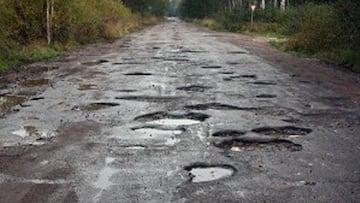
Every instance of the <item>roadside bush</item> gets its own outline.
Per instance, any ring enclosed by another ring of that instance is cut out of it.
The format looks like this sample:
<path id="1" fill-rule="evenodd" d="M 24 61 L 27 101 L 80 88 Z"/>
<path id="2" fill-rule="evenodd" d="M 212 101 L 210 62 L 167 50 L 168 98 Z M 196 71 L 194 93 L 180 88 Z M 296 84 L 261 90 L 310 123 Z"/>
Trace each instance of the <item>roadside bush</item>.
<path id="1" fill-rule="evenodd" d="M 298 29 L 298 33 L 295 33 L 290 39 L 288 44 L 288 48 L 292 50 L 304 50 L 311 53 L 318 51 L 331 49 L 339 45 L 339 39 L 341 35 L 341 24 L 339 20 L 333 7 L 328 5 L 322 5 L 308 4 L 303 7 L 301 13 L 303 16 L 297 20 L 301 22 L 299 22 Z"/>

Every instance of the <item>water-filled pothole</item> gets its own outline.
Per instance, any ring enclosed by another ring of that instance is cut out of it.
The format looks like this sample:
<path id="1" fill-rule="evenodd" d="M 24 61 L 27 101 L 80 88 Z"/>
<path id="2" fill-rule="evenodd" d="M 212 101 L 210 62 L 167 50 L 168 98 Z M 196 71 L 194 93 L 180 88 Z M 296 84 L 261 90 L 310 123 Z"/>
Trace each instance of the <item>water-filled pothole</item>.
<path id="1" fill-rule="evenodd" d="M 220 143 L 214 143 L 215 146 L 221 148 L 234 151 L 256 151 L 260 150 L 267 151 L 288 151 L 293 152 L 302 150 L 302 145 L 298 144 L 296 144 L 288 140 L 282 139 L 275 139 L 245 138 L 236 138 L 234 139 L 221 141 Z"/>
<path id="2" fill-rule="evenodd" d="M 181 90 L 191 92 L 204 92 L 206 90 L 212 88 L 208 86 L 196 85 L 188 85 L 190 86 L 185 86 L 176 88 L 177 90 Z"/>
<path id="3" fill-rule="evenodd" d="M 116 106 L 120 106 L 119 105 L 118 103 L 104 102 L 100 102 L 96 103 L 92 103 L 87 105 L 80 106 L 80 110 L 85 111 L 94 111 L 98 110 L 112 107 Z"/>
<path id="4" fill-rule="evenodd" d="M 0 97 L 0 113 L 5 113 L 12 109 L 11 108 L 21 104 L 26 101 L 26 97 L 20 96 L 4 96 Z"/>
<path id="5" fill-rule="evenodd" d="M 154 102 L 152 103 L 161 102 L 168 102 L 177 101 L 177 100 L 182 98 L 183 97 L 173 96 L 151 96 L 143 95 L 139 95 L 137 96 L 123 96 L 115 97 L 115 99 L 122 100 L 130 100 L 134 101 L 149 102 Z"/>
<path id="6" fill-rule="evenodd" d="M 214 65 L 212 66 L 203 66 L 200 68 L 205 69 L 220 69 L 223 67 L 218 65 Z"/>
<path id="7" fill-rule="evenodd" d="M 207 51 L 197 50 L 184 49 L 180 51 L 183 53 L 209 53 Z"/>
<path id="8" fill-rule="evenodd" d="M 20 83 L 21 86 L 26 87 L 32 87 L 37 86 L 48 85 L 50 84 L 50 80 L 48 79 L 37 79 L 35 80 L 27 80 Z"/>
<path id="9" fill-rule="evenodd" d="M 184 169 L 185 170 L 189 172 L 190 181 L 196 183 L 206 182 L 213 181 L 230 177 L 236 172 L 236 168 L 230 165 L 225 165 L 227 164 L 221 165 L 211 165 L 205 164 L 199 163 L 201 164 L 194 164 L 189 166 L 185 166 Z"/>
<path id="10" fill-rule="evenodd" d="M 218 110 L 240 110 L 249 111 L 256 110 L 259 108 L 251 107 L 241 107 L 230 105 L 218 103 L 207 103 L 203 104 L 189 105 L 185 106 L 186 109 L 201 110 L 207 110 L 211 109 Z"/>
<path id="11" fill-rule="evenodd" d="M 242 75 L 238 75 L 242 78 L 247 78 L 256 79 L 257 77 L 257 75 L 249 74 L 246 74 Z"/>
<path id="12" fill-rule="evenodd" d="M 260 94 L 255 96 L 257 97 L 255 98 L 275 98 L 278 96 L 271 94 Z"/>
<path id="13" fill-rule="evenodd" d="M 150 76 L 153 74 L 151 73 L 137 72 L 133 72 L 131 73 L 127 73 L 123 75 L 130 76 Z"/>
<path id="14" fill-rule="evenodd" d="M 204 121 L 210 117 L 209 115 L 200 113 L 193 113 L 193 112 L 182 114 L 175 113 L 161 112 L 154 112 L 156 113 L 152 113 L 136 117 L 134 120 L 144 122 L 148 122 L 148 124 L 157 125 L 173 126 L 190 125 L 197 124 L 203 121 Z"/>
<path id="15" fill-rule="evenodd" d="M 308 128 L 304 128 L 292 126 L 283 126 L 279 127 L 266 127 L 256 128 L 251 131 L 253 132 L 266 135 L 275 136 L 285 137 L 288 136 L 304 136 L 312 132 L 312 130 Z"/>
<path id="16" fill-rule="evenodd" d="M 245 134 L 245 132 L 236 130 L 221 130 L 223 131 L 219 131 L 212 134 L 213 137 L 239 137 Z"/>
<path id="17" fill-rule="evenodd" d="M 158 126 L 145 126 L 143 127 L 139 127 L 131 128 L 131 130 L 144 134 L 153 135 L 178 135 L 182 134 L 185 130 L 184 128 L 176 128 L 170 129 L 172 128 L 166 128 Z"/>

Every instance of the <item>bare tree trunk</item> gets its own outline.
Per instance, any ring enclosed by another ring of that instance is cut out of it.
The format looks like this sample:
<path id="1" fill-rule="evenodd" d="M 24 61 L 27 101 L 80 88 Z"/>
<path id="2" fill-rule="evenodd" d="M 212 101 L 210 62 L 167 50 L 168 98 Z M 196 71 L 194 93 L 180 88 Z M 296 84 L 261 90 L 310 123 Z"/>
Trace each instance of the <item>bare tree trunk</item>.
<path id="1" fill-rule="evenodd" d="M 265 0 L 262 0 L 261 3 L 261 5 L 260 5 L 262 9 L 265 9 Z"/>
<path id="2" fill-rule="evenodd" d="M 51 42 L 51 32 L 50 28 L 51 30 L 50 14 L 50 0 L 46 0 L 46 14 L 47 30 L 47 40 L 48 46 Z"/>
<path id="3" fill-rule="evenodd" d="M 50 45 L 52 40 L 52 28 L 54 13 L 54 0 L 46 0 L 46 10 L 47 32 L 47 41 L 48 45 Z"/>
<path id="4" fill-rule="evenodd" d="M 286 0 L 281 0 L 280 5 L 281 10 L 283 10 L 284 12 L 286 4 Z"/>
<path id="5" fill-rule="evenodd" d="M 278 0 L 274 0 L 274 7 L 277 8 L 278 8 Z"/>

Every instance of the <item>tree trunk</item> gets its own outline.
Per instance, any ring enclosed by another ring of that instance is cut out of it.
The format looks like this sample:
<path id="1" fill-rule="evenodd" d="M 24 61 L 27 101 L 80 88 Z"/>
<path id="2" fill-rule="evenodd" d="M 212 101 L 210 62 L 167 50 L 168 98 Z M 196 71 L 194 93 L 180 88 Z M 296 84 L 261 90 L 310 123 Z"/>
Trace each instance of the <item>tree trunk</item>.
<path id="1" fill-rule="evenodd" d="M 262 0 L 261 3 L 261 8 L 264 9 L 265 9 L 265 0 Z"/>
<path id="2" fill-rule="evenodd" d="M 283 10 L 284 12 L 286 4 L 286 0 L 281 0 L 280 5 L 281 10 Z"/>
<path id="3" fill-rule="evenodd" d="M 48 46 L 51 42 L 51 32 L 50 28 L 51 30 L 50 14 L 50 0 L 46 0 L 46 19 L 47 27 L 46 25 L 47 29 L 47 40 Z"/>
<path id="4" fill-rule="evenodd" d="M 274 0 L 274 7 L 277 8 L 278 8 L 278 0 Z"/>

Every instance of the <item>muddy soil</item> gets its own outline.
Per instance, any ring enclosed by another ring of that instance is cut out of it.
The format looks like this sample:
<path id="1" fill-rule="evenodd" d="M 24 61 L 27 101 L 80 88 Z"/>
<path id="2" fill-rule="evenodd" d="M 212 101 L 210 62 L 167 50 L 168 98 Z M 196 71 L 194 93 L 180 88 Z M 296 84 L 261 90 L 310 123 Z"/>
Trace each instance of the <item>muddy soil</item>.
<path id="1" fill-rule="evenodd" d="M 110 43 L 100 43 L 84 47 L 53 60 L 36 63 L 2 74 L 0 80 L 0 202 L 230 202 L 357 202 L 360 195 L 360 85 L 358 76 L 343 69 L 314 59 L 300 58 L 272 49 L 264 38 L 215 32 L 176 20 L 170 20 Z"/>

